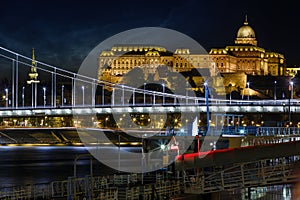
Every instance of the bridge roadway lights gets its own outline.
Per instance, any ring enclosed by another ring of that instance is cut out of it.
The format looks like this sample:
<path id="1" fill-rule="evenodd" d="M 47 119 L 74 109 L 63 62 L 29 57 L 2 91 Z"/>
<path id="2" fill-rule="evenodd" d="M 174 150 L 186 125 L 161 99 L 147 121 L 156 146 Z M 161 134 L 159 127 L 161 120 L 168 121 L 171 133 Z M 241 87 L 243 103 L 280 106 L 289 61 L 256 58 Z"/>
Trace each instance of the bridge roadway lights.
<path id="1" fill-rule="evenodd" d="M 126 105 L 122 106 L 106 107 L 91 107 L 89 108 L 86 104 L 86 108 L 78 107 L 73 107 L 75 108 L 65 106 L 61 108 L 42 107 L 23 109 L 25 108 L 17 109 L 13 109 L 4 107 L 0 109 L 0 116 L 5 117 L 21 117 L 25 116 L 48 115 L 70 115 L 74 114 L 79 115 L 109 114 L 114 113 L 166 113 L 203 113 L 207 111 L 205 105 L 196 105 L 193 104 L 189 105 L 179 105 L 181 106 L 173 105 L 157 105 L 141 106 L 137 105 L 133 107 Z M 285 106 L 279 105 L 233 105 L 235 104 L 228 105 L 219 105 L 209 105 L 209 113 L 254 113 L 252 114 L 261 113 L 283 113 L 287 112 Z M 290 111 L 294 113 L 300 113 L 300 104 L 290 106 Z"/>

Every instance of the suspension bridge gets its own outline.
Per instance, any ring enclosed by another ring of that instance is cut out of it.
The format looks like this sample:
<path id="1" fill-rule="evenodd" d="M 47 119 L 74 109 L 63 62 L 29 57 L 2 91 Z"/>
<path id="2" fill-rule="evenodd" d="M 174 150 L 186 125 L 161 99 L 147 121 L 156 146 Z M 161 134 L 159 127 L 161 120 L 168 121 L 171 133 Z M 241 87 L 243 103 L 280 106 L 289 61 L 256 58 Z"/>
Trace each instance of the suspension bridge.
<path id="1" fill-rule="evenodd" d="M 90 77 L 58 67 L 36 60 L 34 54 L 31 58 L 5 48 L 0 47 L 0 58 L 10 62 L 11 70 L 11 82 L 3 88 L 5 105 L 0 108 L 1 111 L 10 110 L 23 110 L 29 109 L 33 110 L 44 109 L 61 109 L 66 111 L 62 113 L 68 113 L 66 109 L 81 108 L 103 108 L 107 107 L 114 108 L 120 108 L 134 106 L 139 110 L 145 107 L 159 107 L 159 111 L 162 107 L 175 107 L 174 111 L 186 111 L 206 112 L 206 103 L 211 107 L 210 112 L 283 112 L 288 107 L 293 112 L 299 112 L 300 100 L 296 99 L 272 100 L 245 100 L 217 98 L 212 98 L 198 97 L 194 95 L 189 95 L 190 88 L 186 88 L 185 94 L 175 94 L 166 92 L 166 85 L 161 84 L 161 91 L 145 89 L 145 85 L 138 88 L 109 82 Z M 68 92 L 71 94 L 70 101 L 66 101 L 66 86 L 63 84 L 69 80 L 71 87 Z M 51 82 L 50 84 L 40 82 L 38 72 L 46 75 Z M 32 86 L 31 95 L 25 94 L 25 87 Z M 29 71 L 29 77 L 20 77 L 20 72 Z M 100 98 L 96 102 L 96 90 L 100 89 Z M 31 100 L 31 104 L 25 103 L 25 97 Z M 130 94 L 130 100 L 126 99 L 126 94 Z M 20 85 L 21 81 L 28 85 Z M 50 89 L 45 87 L 45 85 L 50 85 Z M 146 110 L 151 113 L 151 108 Z M 210 87 L 206 83 L 205 87 Z M 110 91 L 108 94 L 105 90 Z M 108 113 L 110 109 L 106 109 Z M 50 100 L 45 99 L 50 97 Z M 168 109 L 162 111 L 168 111 Z"/>

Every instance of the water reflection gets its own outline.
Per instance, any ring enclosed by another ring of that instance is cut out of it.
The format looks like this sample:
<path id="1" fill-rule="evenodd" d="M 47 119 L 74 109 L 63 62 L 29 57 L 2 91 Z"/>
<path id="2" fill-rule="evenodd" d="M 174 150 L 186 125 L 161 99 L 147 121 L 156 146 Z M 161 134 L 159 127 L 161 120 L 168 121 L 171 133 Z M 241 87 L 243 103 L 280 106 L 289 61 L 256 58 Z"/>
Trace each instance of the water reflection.
<path id="1" fill-rule="evenodd" d="M 21 185 L 41 183 L 46 183 L 57 180 L 64 180 L 73 175 L 74 160 L 77 154 L 88 154 L 87 148 L 83 147 L 59 146 L 51 146 L 31 147 L 17 146 L 13 147 L 1 146 L 0 149 L 0 187 L 4 187 L 16 185 Z M 90 173 L 90 158 L 82 158 L 77 163 L 77 176 L 84 176 Z M 115 171 L 103 165 L 97 161 L 93 159 L 93 174 L 98 176 L 100 175 L 116 173 Z"/>

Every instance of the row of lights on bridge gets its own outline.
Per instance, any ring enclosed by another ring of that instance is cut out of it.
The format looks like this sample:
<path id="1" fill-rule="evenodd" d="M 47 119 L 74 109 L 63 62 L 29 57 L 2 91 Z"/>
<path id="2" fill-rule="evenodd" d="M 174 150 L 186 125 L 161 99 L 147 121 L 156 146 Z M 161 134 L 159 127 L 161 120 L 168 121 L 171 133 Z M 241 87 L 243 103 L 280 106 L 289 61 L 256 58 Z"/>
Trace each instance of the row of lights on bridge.
<path id="1" fill-rule="evenodd" d="M 9 107 L 10 102 L 9 97 L 9 92 L 8 88 L 6 88 L 4 90 L 5 92 L 5 96 L 3 96 L 3 100 L 4 99 L 6 103 L 6 107 Z M 45 87 L 42 88 L 43 92 L 43 103 L 44 107 L 46 107 L 47 101 L 46 95 L 47 93 L 47 88 Z M 25 88 L 23 85 L 22 90 L 22 96 L 21 94 L 22 100 L 22 107 L 25 107 Z M 64 85 L 62 85 L 61 96 L 61 103 L 62 107 L 65 101 L 64 96 Z M 83 106 L 85 102 L 84 98 L 85 94 L 84 95 L 85 86 L 83 86 L 81 87 L 82 91 L 82 104 Z M 33 96 L 32 97 L 33 99 Z"/>
<path id="2" fill-rule="evenodd" d="M 4 90 L 5 92 L 5 96 L 3 96 L 3 100 L 4 98 L 6 102 L 6 107 L 10 106 L 9 105 L 8 88 L 6 88 Z M 47 100 L 46 97 L 46 91 L 47 91 L 46 87 L 43 87 L 43 104 L 45 108 Z M 293 99 L 293 94 L 294 82 L 292 81 L 290 82 L 289 83 L 289 89 L 291 92 L 291 99 Z M 25 88 L 23 85 L 22 90 L 22 104 L 23 108 L 25 105 L 24 103 L 25 99 L 25 91 L 24 93 Z M 81 86 L 82 92 L 82 105 L 84 105 L 85 101 L 84 93 L 85 91 L 85 86 Z M 63 107 L 64 101 L 64 85 L 62 85 L 62 99 L 61 103 Z M 246 85 L 247 85 L 248 95 L 248 99 L 249 101 L 250 93 L 250 82 L 247 82 Z M 274 98 L 276 101 L 276 89 L 277 81 L 274 81 Z M 162 84 L 163 90 L 162 92 L 165 93 L 165 84 Z M 207 87 L 209 83 L 205 82 L 204 82 L 204 86 Z M 163 95 L 163 104 L 165 100 L 164 96 Z M 231 90 L 230 92 L 230 101 L 231 99 Z M 144 85 L 144 91 L 145 89 L 145 83 Z"/>

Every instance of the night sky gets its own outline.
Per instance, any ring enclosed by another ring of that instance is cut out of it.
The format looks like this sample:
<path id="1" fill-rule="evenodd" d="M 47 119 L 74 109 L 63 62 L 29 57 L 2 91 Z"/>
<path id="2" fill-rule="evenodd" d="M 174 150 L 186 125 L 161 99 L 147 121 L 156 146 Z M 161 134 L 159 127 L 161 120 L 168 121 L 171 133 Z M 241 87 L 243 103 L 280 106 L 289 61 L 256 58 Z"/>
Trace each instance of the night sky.
<path id="1" fill-rule="evenodd" d="M 296 1 L 283 1 L 279 4 L 272 1 L 224 1 L 217 1 L 213 0 L 207 1 L 192 0 L 176 1 L 98 1 L 55 1 L 31 1 L 2 0 L 0 4 L 0 45 L 30 57 L 32 47 L 36 48 L 36 56 L 38 60 L 74 71 L 78 68 L 85 57 L 100 42 L 113 35 L 129 29 L 141 27 L 163 27 L 173 29 L 188 35 L 200 43 L 207 50 L 213 47 L 222 47 L 233 44 L 238 28 L 243 24 L 245 14 L 247 14 L 249 23 L 255 31 L 259 46 L 269 50 L 277 51 L 285 54 L 288 65 L 300 64 L 299 49 L 300 45 L 299 28 L 300 15 Z"/>

